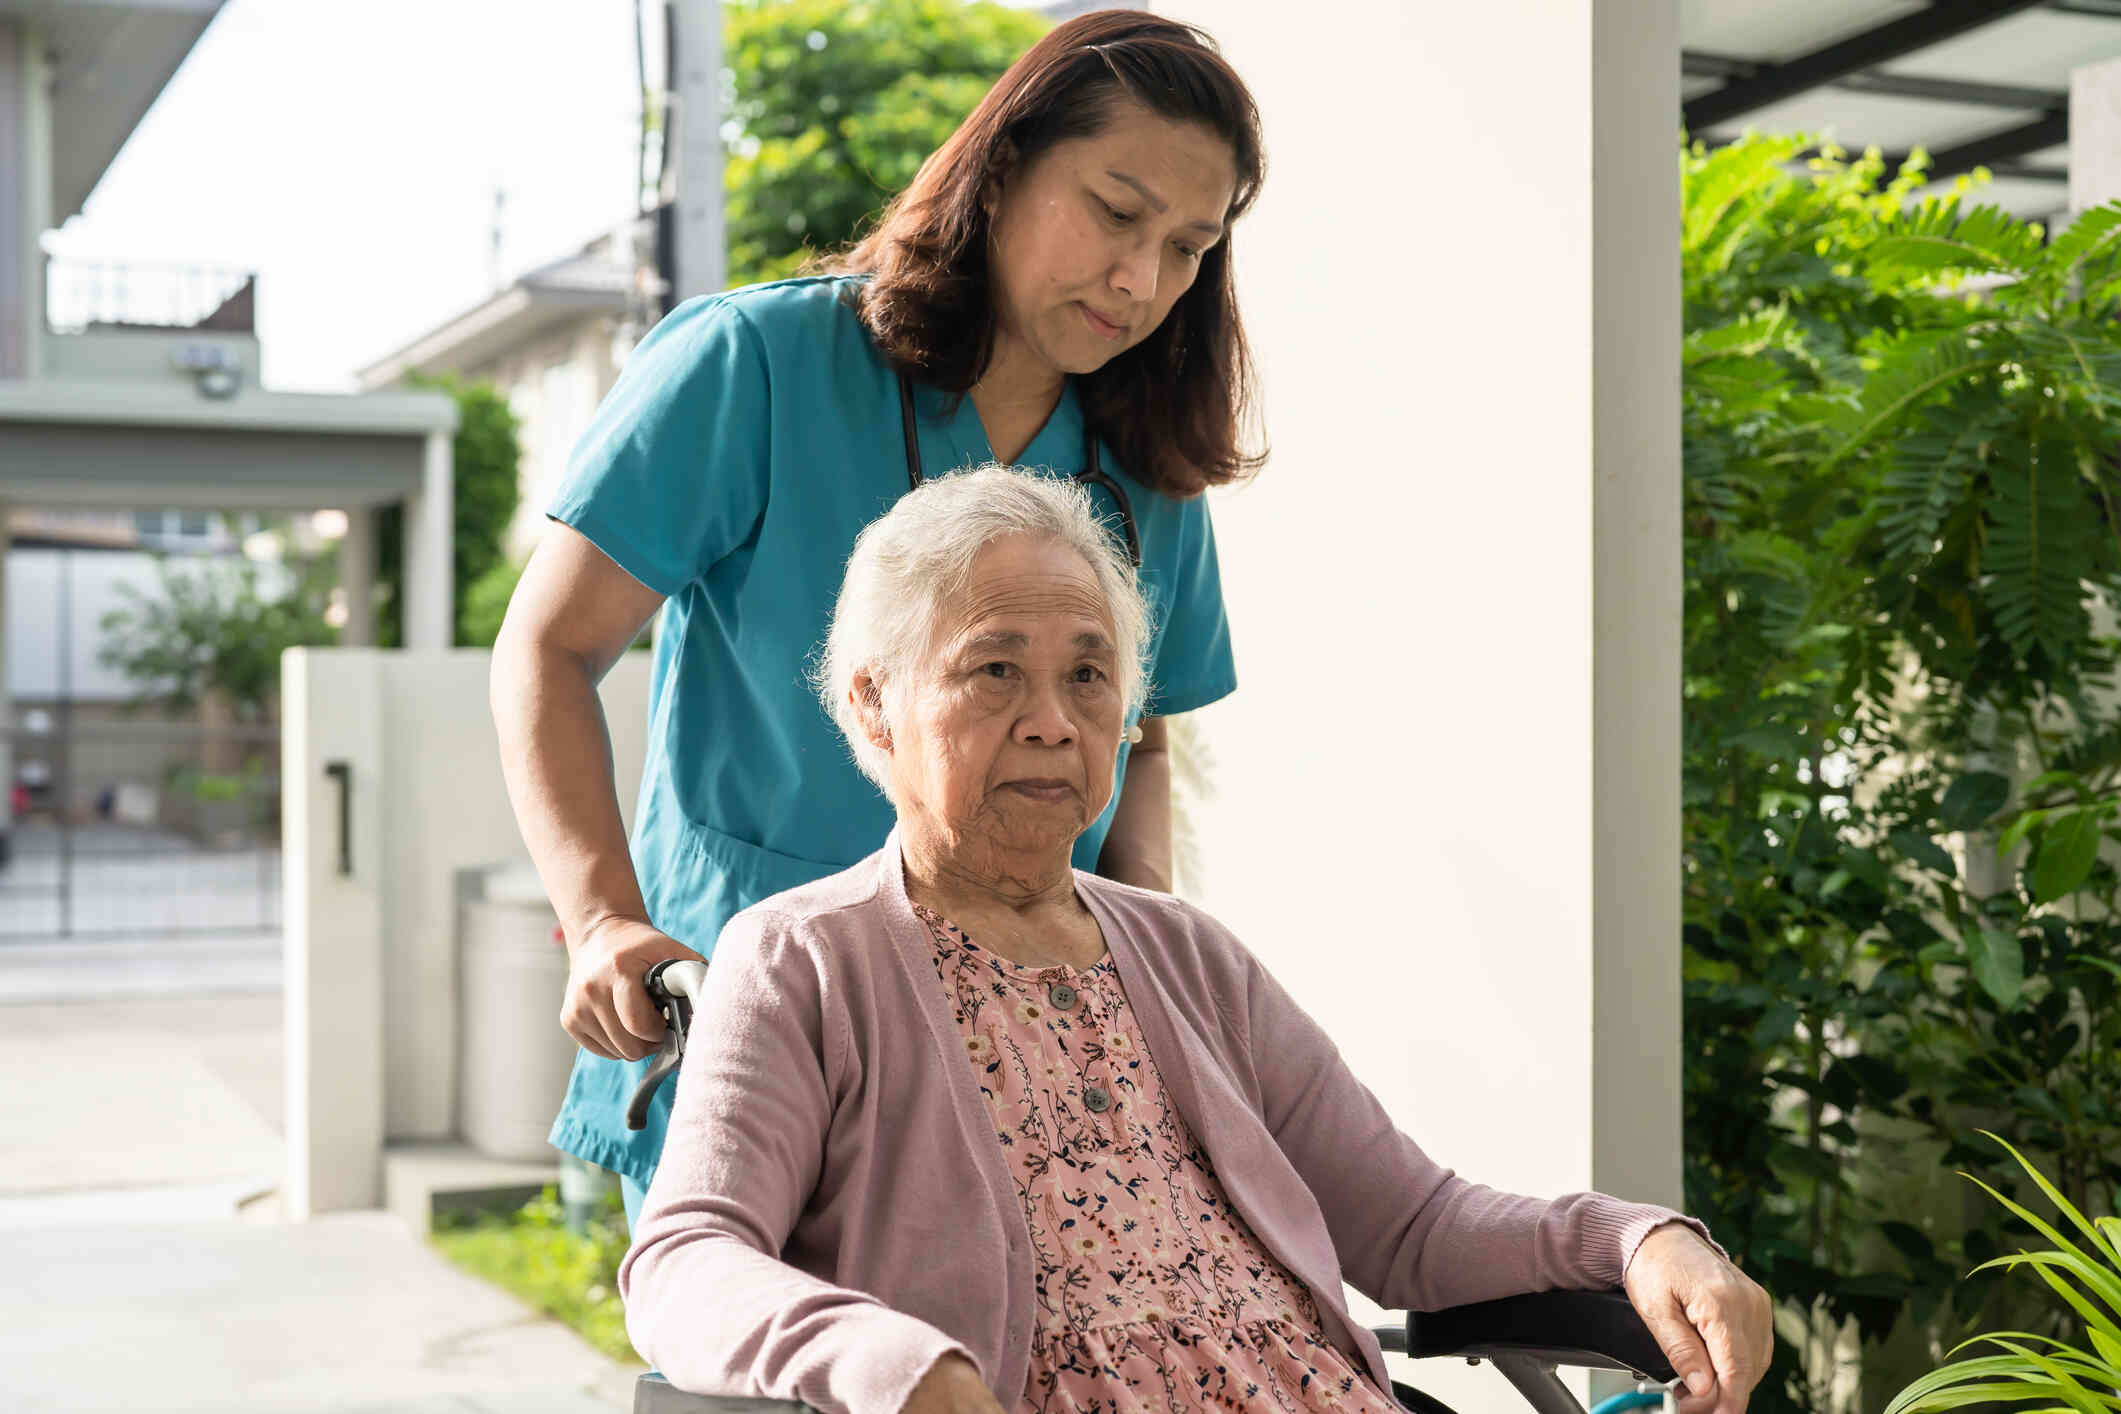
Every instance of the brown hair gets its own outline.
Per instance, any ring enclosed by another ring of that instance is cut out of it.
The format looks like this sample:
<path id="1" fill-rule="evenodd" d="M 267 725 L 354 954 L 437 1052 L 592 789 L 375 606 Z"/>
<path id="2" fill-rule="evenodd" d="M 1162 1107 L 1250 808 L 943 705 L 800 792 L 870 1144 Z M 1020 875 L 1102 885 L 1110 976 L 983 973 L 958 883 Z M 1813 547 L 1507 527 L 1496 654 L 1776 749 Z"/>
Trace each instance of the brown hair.
<path id="1" fill-rule="evenodd" d="M 851 294 L 861 320 L 895 369 L 960 395 L 971 389 L 992 357 L 996 330 L 988 267 L 988 218 L 982 199 L 991 180 L 1060 142 L 1098 133 L 1119 103 L 1130 99 L 1171 120 L 1200 123 L 1228 142 L 1238 177 L 1221 240 L 1204 253 L 1193 283 L 1151 335 L 1078 381 L 1087 413 L 1131 474 L 1168 495 L 1181 499 L 1245 476 L 1264 459 L 1239 445 L 1253 394 L 1253 370 L 1234 295 L 1228 226 L 1252 204 L 1264 172 L 1258 113 L 1245 85 L 1202 31 L 1143 11 L 1094 11 L 1058 25 L 1018 60 L 884 212 L 874 230 L 825 268 L 868 276 Z"/>

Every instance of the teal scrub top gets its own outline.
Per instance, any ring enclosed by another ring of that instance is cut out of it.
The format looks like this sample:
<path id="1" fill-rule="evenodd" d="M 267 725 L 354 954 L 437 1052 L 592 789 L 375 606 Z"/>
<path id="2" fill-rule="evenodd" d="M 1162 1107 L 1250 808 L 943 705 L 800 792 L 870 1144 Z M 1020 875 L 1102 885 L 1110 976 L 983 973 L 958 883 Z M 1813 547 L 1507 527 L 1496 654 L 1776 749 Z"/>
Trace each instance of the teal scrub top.
<path id="1" fill-rule="evenodd" d="M 581 533 L 634 578 L 665 597 L 652 665 L 648 746 L 630 849 L 652 923 L 706 956 L 729 917 L 763 898 L 838 871 L 875 851 L 895 822 L 888 801 L 856 768 L 849 748 L 813 694 L 806 674 L 823 639 L 856 534 L 909 490 L 897 379 L 849 306 L 847 277 L 789 280 L 696 299 L 671 312 L 637 347 L 578 447 L 547 514 Z M 1125 472 L 1105 442 L 1101 460 L 1128 492 L 1140 535 L 1143 585 L 1152 609 L 1150 715 L 1192 711 L 1232 692 L 1235 678 L 1208 508 L 1201 497 L 1182 502 L 1152 491 Z M 551 1143 L 646 1185 L 660 1155 L 674 1085 L 662 1085 L 644 1132 L 626 1130 L 624 1110 L 647 1062 L 620 1062 L 580 1053 Z M 926 477 L 994 459 L 971 399 L 916 387 L 917 432 Z M 1065 478 L 1083 469 L 1083 417 L 1073 384 L 1017 464 Z M 1075 865 L 1093 870 L 1113 815 L 1110 807 L 1076 843 Z"/>

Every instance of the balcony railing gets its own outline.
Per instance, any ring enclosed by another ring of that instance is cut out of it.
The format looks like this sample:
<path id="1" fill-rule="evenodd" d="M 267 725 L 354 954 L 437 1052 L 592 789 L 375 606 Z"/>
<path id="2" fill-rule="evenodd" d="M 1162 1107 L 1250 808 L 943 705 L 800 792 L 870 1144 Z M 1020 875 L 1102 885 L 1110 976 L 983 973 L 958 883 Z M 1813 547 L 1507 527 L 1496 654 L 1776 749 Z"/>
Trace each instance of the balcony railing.
<path id="1" fill-rule="evenodd" d="M 199 330 L 255 333 L 255 273 L 237 268 L 201 265 L 84 262 L 46 259 L 46 323 L 53 333 L 76 333 L 94 327 Z"/>

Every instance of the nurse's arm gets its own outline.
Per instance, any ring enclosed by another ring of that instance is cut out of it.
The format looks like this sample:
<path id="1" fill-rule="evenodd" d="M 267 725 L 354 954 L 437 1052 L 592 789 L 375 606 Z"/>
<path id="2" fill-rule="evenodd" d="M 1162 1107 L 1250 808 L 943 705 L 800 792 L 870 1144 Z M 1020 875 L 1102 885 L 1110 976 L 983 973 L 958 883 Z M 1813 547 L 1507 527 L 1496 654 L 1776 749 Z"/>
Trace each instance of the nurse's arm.
<path id="1" fill-rule="evenodd" d="M 1132 747 L 1113 823 L 1101 850 L 1098 873 L 1124 883 L 1169 893 L 1172 883 L 1171 777 L 1166 722 L 1160 717 L 1143 717 L 1139 723 L 1143 739 Z"/>
<path id="2" fill-rule="evenodd" d="M 560 1022 L 579 1044 L 599 1055 L 636 1059 L 652 1050 L 664 1027 L 640 980 L 648 965 L 663 958 L 694 955 L 651 927 L 629 853 L 616 787 L 610 740 L 596 686 L 660 606 L 663 597 L 631 577 L 579 532 L 551 522 L 522 574 L 494 646 L 489 692 L 507 788 L 525 844 L 560 920 L 573 965 Z"/>

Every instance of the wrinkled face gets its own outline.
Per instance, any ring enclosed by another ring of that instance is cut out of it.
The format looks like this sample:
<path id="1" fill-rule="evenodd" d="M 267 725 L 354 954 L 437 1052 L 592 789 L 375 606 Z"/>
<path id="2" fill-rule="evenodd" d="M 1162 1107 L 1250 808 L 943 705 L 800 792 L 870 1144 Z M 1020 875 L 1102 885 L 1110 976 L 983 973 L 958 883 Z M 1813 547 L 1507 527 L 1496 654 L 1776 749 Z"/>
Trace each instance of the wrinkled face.
<path id="1" fill-rule="evenodd" d="M 997 540 L 980 553 L 964 590 L 950 601 L 924 661 L 885 690 L 891 792 L 901 817 L 974 872 L 1004 873 L 1026 861 L 1062 862 L 1078 837 L 1109 803 L 1124 716 L 1115 630 L 1092 569 L 1078 554 L 1051 541 L 1018 535 Z"/>
<path id="2" fill-rule="evenodd" d="M 1168 120 L 1135 103 L 1123 101 L 1100 133 L 1056 144 L 1002 179 L 992 201 L 993 269 L 1000 331 L 1061 373 L 1089 373 L 1154 332 L 1197 275 L 1203 254 L 1220 239 L 1235 185 L 1235 159 L 1227 143 L 1206 126 Z"/>

